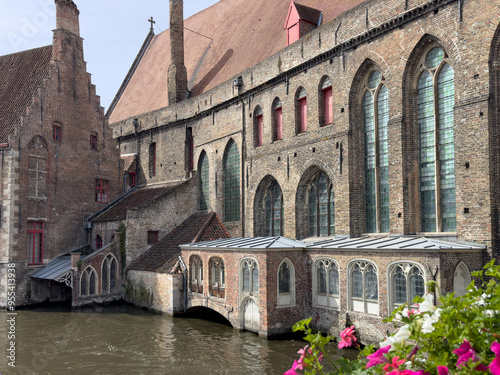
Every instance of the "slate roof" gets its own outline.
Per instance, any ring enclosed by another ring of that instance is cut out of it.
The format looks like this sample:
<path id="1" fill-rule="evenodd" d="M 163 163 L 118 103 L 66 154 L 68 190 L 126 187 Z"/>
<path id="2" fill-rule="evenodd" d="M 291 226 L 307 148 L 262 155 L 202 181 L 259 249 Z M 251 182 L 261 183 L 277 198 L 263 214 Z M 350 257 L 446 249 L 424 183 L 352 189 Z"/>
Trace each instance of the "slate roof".
<path id="1" fill-rule="evenodd" d="M 389 236 L 376 238 L 368 237 L 348 238 L 337 237 L 311 243 L 307 245 L 307 249 L 347 249 L 386 250 L 409 250 L 413 251 L 418 250 L 479 250 L 486 248 L 482 245 L 460 242 L 455 242 L 417 236 L 403 236 L 391 237 Z"/>
<path id="2" fill-rule="evenodd" d="M 52 46 L 48 46 L 7 55 L 0 56 L 0 143 L 6 142 L 9 135 L 14 131 L 14 125 L 20 123 L 20 116 L 26 113 L 27 106 L 31 104 L 32 99 L 38 88 L 43 85 L 43 79 L 48 76 L 49 68 L 52 55 Z"/>
<path id="3" fill-rule="evenodd" d="M 188 244 L 182 244 L 181 248 L 198 249 L 224 249 L 228 250 L 241 249 L 249 249 L 253 250 L 262 249 L 300 249 L 306 247 L 306 243 L 298 240 L 295 240 L 280 236 L 276 237 L 246 237 L 222 239 L 204 242 L 200 242 Z"/>
<path id="4" fill-rule="evenodd" d="M 211 240 L 230 237 L 228 233 L 218 216 L 213 211 L 212 213 L 198 212 L 190 217 L 164 237 L 155 245 L 149 249 L 131 263 L 128 268 L 130 270 L 136 270 L 163 273 L 167 273 L 171 271 L 178 261 L 181 253 L 179 245 L 183 243 Z"/>
<path id="5" fill-rule="evenodd" d="M 185 61 L 188 77 L 188 88 L 191 92 L 191 97 L 197 96 L 234 77 L 243 71 L 271 56 L 286 47 L 286 34 L 283 28 L 290 4 L 290 0 L 254 0 L 250 2 L 246 0 L 220 0 L 218 3 L 184 20 Z M 167 80 L 167 73 L 170 62 L 170 36 L 167 30 L 157 35 L 148 35 L 115 99 L 120 98 L 114 107 L 110 107 L 108 114 L 112 123 L 154 110 L 166 107 L 168 103 Z M 301 5 L 323 11 L 323 24 L 363 2 L 365 0 L 300 0 Z M 303 8 L 306 13 L 310 16 L 309 12 Z"/>
<path id="6" fill-rule="evenodd" d="M 160 187 L 148 187 L 133 189 L 116 200 L 97 213 L 88 219 L 93 222 L 98 222 L 124 220 L 126 217 L 126 213 L 127 209 L 141 208 L 146 206 L 176 189 L 185 183 L 185 181 L 180 182 L 175 182 L 164 185 Z"/>

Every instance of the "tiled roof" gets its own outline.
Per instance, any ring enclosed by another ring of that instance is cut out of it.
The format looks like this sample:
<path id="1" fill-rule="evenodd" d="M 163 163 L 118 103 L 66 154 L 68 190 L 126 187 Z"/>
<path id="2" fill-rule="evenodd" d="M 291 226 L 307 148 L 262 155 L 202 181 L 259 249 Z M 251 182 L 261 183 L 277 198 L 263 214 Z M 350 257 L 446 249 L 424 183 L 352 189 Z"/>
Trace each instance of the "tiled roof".
<path id="1" fill-rule="evenodd" d="M 201 240 L 211 240 L 230 237 L 228 233 L 218 216 L 214 213 L 204 213 L 198 212 L 190 217 L 164 237 L 155 245 L 149 249 L 131 263 L 128 268 L 130 270 L 137 270 L 153 272 L 166 273 L 170 272 L 177 262 L 181 253 L 179 245 L 183 243 L 189 243 Z"/>
<path id="2" fill-rule="evenodd" d="M 271 56 L 286 47 L 286 34 L 283 28 L 290 4 L 290 0 L 254 0 L 250 2 L 246 0 L 220 0 L 218 3 L 186 19 L 184 23 L 185 61 L 188 77 L 188 88 L 191 92 L 191 97 L 197 96 L 234 77 L 243 71 Z M 168 106 L 167 74 L 170 63 L 170 36 L 167 30 L 148 39 L 133 65 L 133 74 L 126 77 L 123 88 L 119 92 L 120 98 L 110 114 L 110 123 Z M 322 11 L 324 24 L 359 4 L 365 0 L 299 0 L 302 5 Z"/>
<path id="3" fill-rule="evenodd" d="M 47 46 L 8 55 L 0 56 L 0 143 L 7 141 L 8 137 L 12 132 L 15 124 L 19 124 L 21 115 L 25 114 L 27 106 L 31 104 L 33 95 L 36 93 L 38 87 L 42 86 L 44 78 L 48 75 L 49 67 L 52 55 L 52 46 Z"/>
<path id="4" fill-rule="evenodd" d="M 135 166 L 134 162 L 136 161 L 136 156 L 135 154 L 131 154 L 129 155 L 122 155 L 121 158 L 124 162 L 123 171 L 135 171 Z M 131 169 L 132 165 L 134 167 Z"/>
<path id="5" fill-rule="evenodd" d="M 139 208 L 144 207 L 174 190 L 185 183 L 185 181 L 181 182 L 176 182 L 164 185 L 161 187 L 149 187 L 139 188 L 136 190 L 132 190 L 118 199 L 112 202 L 97 214 L 90 218 L 90 221 L 97 222 L 123 220 L 126 218 L 126 213 L 127 209 Z"/>

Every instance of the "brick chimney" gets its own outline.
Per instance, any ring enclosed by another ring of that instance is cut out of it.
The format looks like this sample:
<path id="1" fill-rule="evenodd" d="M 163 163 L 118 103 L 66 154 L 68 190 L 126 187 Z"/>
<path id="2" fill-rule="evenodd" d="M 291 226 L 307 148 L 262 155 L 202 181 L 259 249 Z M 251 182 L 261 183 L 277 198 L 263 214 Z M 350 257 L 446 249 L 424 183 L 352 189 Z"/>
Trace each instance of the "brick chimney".
<path id="1" fill-rule="evenodd" d="M 56 8 L 56 29 L 63 29 L 79 37 L 79 11 L 75 3 L 71 0 L 55 0 Z"/>
<path id="2" fill-rule="evenodd" d="M 168 89 L 168 101 L 170 105 L 186 99 L 187 95 L 187 71 L 184 62 L 184 41 L 183 8 L 183 0 L 170 0 L 170 37 L 171 63 L 168 69 L 167 87 Z"/>

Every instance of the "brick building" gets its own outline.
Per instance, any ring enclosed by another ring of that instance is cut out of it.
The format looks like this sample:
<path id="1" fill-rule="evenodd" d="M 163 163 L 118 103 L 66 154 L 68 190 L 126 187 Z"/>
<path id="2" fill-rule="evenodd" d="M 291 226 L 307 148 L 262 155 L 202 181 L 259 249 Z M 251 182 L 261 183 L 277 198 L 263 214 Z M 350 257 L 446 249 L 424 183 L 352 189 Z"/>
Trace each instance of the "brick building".
<path id="1" fill-rule="evenodd" d="M 79 34 L 79 11 L 72 0 L 55 0 L 57 25 L 54 31 L 52 45 L 0 57 L 0 292 L 0 306 L 7 306 L 7 275 L 8 265 L 15 266 L 16 305 L 21 305 L 51 300 L 64 300 L 71 292 L 62 279 L 41 278 L 35 279 L 29 276 L 60 255 L 87 245 L 90 237 L 85 225 L 87 218 L 123 192 L 123 184 L 119 152 L 90 76 L 87 72 L 83 54 L 83 40 Z"/>
<path id="2" fill-rule="evenodd" d="M 130 183 L 140 190 L 174 182 L 180 184 L 175 193 L 177 197 L 148 213 L 149 221 L 138 221 L 133 230 L 143 237 L 127 253 L 138 257 L 148 249 L 146 232 L 157 230 L 153 219 L 168 211 L 167 230 L 196 211 L 215 211 L 231 235 L 245 242 L 260 237 L 303 243 L 272 250 L 209 243 L 181 246 L 189 280 L 203 283 L 188 290 L 187 304 L 200 301 L 225 315 L 235 327 L 244 328 L 247 313 L 252 331 L 267 335 L 289 331 L 293 318 L 313 316 L 316 327 L 336 332 L 350 320 L 366 341 L 377 341 L 387 332 L 380 320 L 395 307 L 427 292 L 424 283 L 435 278 L 444 292 L 463 293 L 473 271 L 498 255 L 499 151 L 498 121 L 499 111 L 500 17 L 497 0 L 367 0 L 335 1 L 303 0 L 298 4 L 285 0 L 263 1 L 224 0 L 182 22 L 182 0 L 171 0 L 171 28 L 156 36 L 151 30 L 107 114 L 122 155 L 134 160 L 128 171 Z M 259 299 L 243 294 L 243 282 L 252 269 L 265 270 L 266 283 L 259 282 Z M 214 295 L 210 291 L 222 281 L 233 289 Z M 280 326 L 277 316 L 292 317 Z"/>

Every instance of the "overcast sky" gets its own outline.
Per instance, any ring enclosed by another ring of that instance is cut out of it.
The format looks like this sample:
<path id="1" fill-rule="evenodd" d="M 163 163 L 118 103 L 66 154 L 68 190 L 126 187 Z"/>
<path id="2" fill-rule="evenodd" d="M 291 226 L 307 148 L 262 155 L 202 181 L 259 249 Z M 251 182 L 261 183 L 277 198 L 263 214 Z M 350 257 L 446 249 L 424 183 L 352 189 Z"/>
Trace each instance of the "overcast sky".
<path id="1" fill-rule="evenodd" d="M 107 109 L 120 86 L 145 39 L 150 27 L 149 18 L 153 17 L 156 22 L 155 27 L 156 34 L 169 28 L 169 0 L 74 0 L 80 11 L 80 34 L 84 40 L 84 56 L 87 63 L 87 71 L 92 74 L 92 81 L 97 87 L 97 94 L 101 96 L 101 105 Z M 0 0 L 0 56 L 52 44 L 52 31 L 55 27 L 55 11 L 54 0 Z M 216 3 L 219 0 L 184 0 L 184 19 Z"/>

